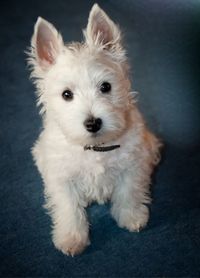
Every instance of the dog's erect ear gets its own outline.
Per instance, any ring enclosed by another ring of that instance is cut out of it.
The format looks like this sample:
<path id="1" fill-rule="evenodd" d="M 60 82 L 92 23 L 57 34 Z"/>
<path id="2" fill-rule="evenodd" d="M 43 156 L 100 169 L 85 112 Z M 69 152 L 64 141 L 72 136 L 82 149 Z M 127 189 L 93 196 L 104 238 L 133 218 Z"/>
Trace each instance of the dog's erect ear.
<path id="1" fill-rule="evenodd" d="M 87 27 L 85 31 L 86 43 L 90 46 L 103 46 L 104 49 L 109 49 L 116 46 L 120 44 L 121 40 L 121 36 L 119 28 L 116 25 L 106 14 L 97 4 L 94 4 L 90 12 L 88 23 Z"/>
<path id="2" fill-rule="evenodd" d="M 63 41 L 61 36 L 57 31 L 52 24 L 45 20 L 40 17 L 39 17 L 35 25 L 34 29 L 34 33 L 31 42 L 32 49 L 32 53 L 30 54 L 34 60 L 34 64 L 36 67 L 36 65 L 40 67 L 43 71 L 45 71 L 49 69 L 51 65 L 55 64 L 58 56 L 61 52 L 63 48 Z"/>

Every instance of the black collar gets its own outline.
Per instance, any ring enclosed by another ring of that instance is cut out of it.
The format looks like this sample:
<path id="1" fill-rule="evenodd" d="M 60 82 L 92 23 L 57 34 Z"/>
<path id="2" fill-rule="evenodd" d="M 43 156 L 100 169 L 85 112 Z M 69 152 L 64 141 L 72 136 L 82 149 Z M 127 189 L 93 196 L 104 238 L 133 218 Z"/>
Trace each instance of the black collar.
<path id="1" fill-rule="evenodd" d="M 84 150 L 92 150 L 98 152 L 104 152 L 111 151 L 120 147 L 120 145 L 103 146 L 94 145 L 85 145 L 84 148 Z"/>

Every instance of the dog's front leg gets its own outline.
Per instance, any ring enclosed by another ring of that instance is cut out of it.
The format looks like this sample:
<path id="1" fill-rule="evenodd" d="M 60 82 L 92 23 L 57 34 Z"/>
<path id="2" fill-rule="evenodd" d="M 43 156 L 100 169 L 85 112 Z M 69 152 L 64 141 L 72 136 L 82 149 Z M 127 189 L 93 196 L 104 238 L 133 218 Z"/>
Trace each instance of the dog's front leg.
<path id="1" fill-rule="evenodd" d="M 130 169 L 125 171 L 124 173 L 120 175 L 113 193 L 112 198 L 112 207 L 111 211 L 112 215 L 117 222 L 120 227 L 126 228 L 130 231 L 138 231 L 146 225 L 149 217 L 149 212 L 148 208 L 145 204 L 150 203 L 149 191 L 150 175 L 149 170 L 143 171 L 134 169 Z"/>
<path id="2" fill-rule="evenodd" d="M 76 191 L 76 185 L 71 181 L 67 182 L 60 177 L 55 178 L 55 175 L 51 175 L 53 176 L 47 178 L 47 182 L 45 188 L 46 202 L 46 206 L 52 218 L 53 224 L 53 229 L 52 234 L 54 245 L 65 254 L 74 256 L 73 255 L 81 253 L 85 247 L 89 244 L 88 231 L 88 224 L 84 209 L 81 204 L 80 199 Z"/>

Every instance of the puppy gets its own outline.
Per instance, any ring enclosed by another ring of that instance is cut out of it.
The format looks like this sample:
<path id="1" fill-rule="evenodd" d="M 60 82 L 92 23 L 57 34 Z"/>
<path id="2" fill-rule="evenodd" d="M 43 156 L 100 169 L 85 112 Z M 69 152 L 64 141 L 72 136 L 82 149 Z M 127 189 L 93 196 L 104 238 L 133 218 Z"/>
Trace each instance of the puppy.
<path id="1" fill-rule="evenodd" d="M 37 88 L 38 104 L 41 108 L 43 123 L 43 129 L 32 150 L 34 160 L 44 181 L 46 207 L 52 219 L 53 225 L 52 238 L 56 248 L 68 255 L 80 254 L 90 242 L 88 234 L 89 226 L 85 209 L 92 201 L 102 204 L 109 200 L 111 201 L 111 214 L 119 226 L 127 229 L 131 232 L 138 231 L 146 225 L 149 217 L 149 211 L 147 205 L 151 201 L 149 192 L 150 178 L 154 167 L 159 161 L 160 142 L 146 127 L 142 117 L 136 106 L 129 78 L 129 68 L 125 51 L 122 45 L 121 33 L 118 27 L 96 3 L 91 9 L 87 26 L 84 32 L 84 41 L 80 43 L 70 43 L 65 45 L 61 36 L 52 24 L 39 17 L 35 25 L 28 61 L 32 71 L 31 75 Z"/>

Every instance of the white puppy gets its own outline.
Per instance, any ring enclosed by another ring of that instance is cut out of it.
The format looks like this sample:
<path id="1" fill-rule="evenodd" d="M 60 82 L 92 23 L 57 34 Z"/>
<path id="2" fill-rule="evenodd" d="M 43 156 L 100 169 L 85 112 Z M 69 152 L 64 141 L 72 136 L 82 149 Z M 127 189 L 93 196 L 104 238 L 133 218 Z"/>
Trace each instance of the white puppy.
<path id="1" fill-rule="evenodd" d="M 147 130 L 141 115 L 136 107 L 129 79 L 127 58 L 121 42 L 121 34 L 119 29 L 96 3 L 90 13 L 87 27 L 84 33 L 85 41 L 81 43 L 64 44 L 61 36 L 52 25 L 42 18 L 38 18 L 31 43 L 31 49 L 28 61 L 32 68 L 32 77 L 37 88 L 38 102 L 41 107 L 44 128 L 32 150 L 35 162 L 42 176 L 45 186 L 46 207 L 53 220 L 53 241 L 56 247 L 64 253 L 73 255 L 81 252 L 89 243 L 88 230 L 89 226 L 85 209 L 91 202 L 95 201 L 101 204 L 111 199 L 112 207 L 111 212 L 118 225 L 131 231 L 138 231 L 147 224 L 149 213 L 146 205 L 150 203 L 149 188 L 151 175 L 154 165 L 158 163 L 160 142 Z"/>

